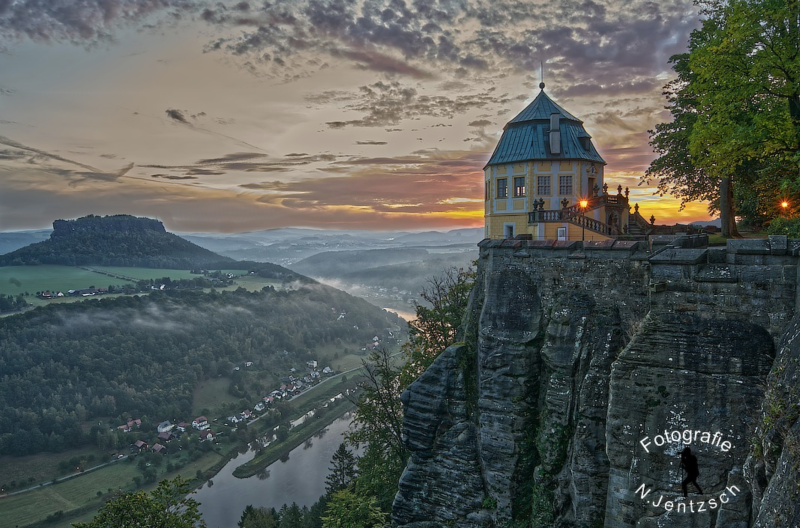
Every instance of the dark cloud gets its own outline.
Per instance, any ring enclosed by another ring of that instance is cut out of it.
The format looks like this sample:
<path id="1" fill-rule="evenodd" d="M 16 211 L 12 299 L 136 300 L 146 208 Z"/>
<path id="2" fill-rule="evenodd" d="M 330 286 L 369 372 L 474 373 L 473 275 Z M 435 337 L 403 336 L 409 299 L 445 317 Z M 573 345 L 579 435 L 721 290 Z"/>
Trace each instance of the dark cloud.
<path id="1" fill-rule="evenodd" d="M 328 55 L 349 61 L 358 67 L 391 74 L 423 78 L 434 72 L 452 77 L 440 85 L 443 91 L 464 89 L 465 79 L 490 72 L 493 76 L 517 75 L 521 72 L 539 72 L 540 62 L 546 62 L 545 79 L 555 92 L 575 86 L 569 95 L 585 94 L 596 88 L 614 86 L 617 91 L 633 93 L 647 89 L 641 82 L 665 70 L 669 56 L 684 49 L 691 30 L 698 26 L 697 12 L 691 0 L 667 0 L 657 3 L 647 0 L 620 1 L 566 0 L 544 3 L 521 0 L 442 0 L 405 2 L 396 0 L 299 0 L 293 3 L 279 2 L 265 3 L 262 9 L 250 12 L 246 20 L 232 10 L 219 6 L 209 9 L 205 18 L 209 23 L 246 27 L 241 36 L 221 39 L 209 45 L 208 50 L 225 50 L 235 55 L 246 56 L 249 63 L 269 75 L 289 79 L 306 69 L 310 58 Z M 539 83 L 529 75 L 525 82 L 529 88 Z"/>
<path id="2" fill-rule="evenodd" d="M 598 83 L 588 82 L 572 85 L 565 88 L 557 88 L 553 91 L 563 98 L 579 96 L 593 96 L 623 94 L 652 93 L 653 91 L 661 88 L 662 82 L 652 78 L 626 82 L 613 82 L 606 85 L 602 85 Z"/>
<path id="3" fill-rule="evenodd" d="M 16 150 L 4 149 L 0 151 L 0 160 L 20 160 L 25 159 L 30 157 L 30 154 L 26 152 L 21 150 Z"/>
<path id="4" fill-rule="evenodd" d="M 345 91 L 335 90 L 328 90 L 320 93 L 310 94 L 306 94 L 304 97 L 306 101 L 316 104 L 329 104 L 334 102 L 349 101 L 355 98 L 354 94 Z"/>
<path id="5" fill-rule="evenodd" d="M 202 159 L 197 161 L 197 164 L 203 165 L 208 164 L 227 163 L 225 162 L 248 160 L 259 158 L 264 158 L 266 154 L 260 153 L 241 152 L 237 153 L 228 154 L 220 158 L 216 158 Z"/>
<path id="6" fill-rule="evenodd" d="M 178 20 L 185 14 L 195 12 L 202 3 L 189 0 L 0 0 L 0 44 L 4 41 L 20 40 L 25 38 L 36 41 L 53 42 L 69 42 L 80 45 L 89 46 L 114 40 L 114 32 L 122 26 L 144 24 L 145 19 L 155 14 L 162 14 L 161 22 Z"/>
<path id="7" fill-rule="evenodd" d="M 383 127 L 397 124 L 404 120 L 427 117 L 452 118 L 456 115 L 461 114 L 477 109 L 506 104 L 512 100 L 507 94 L 496 95 L 494 87 L 482 92 L 451 98 L 444 95 L 419 94 L 416 88 L 402 84 L 398 81 L 386 82 L 380 81 L 373 84 L 360 87 L 359 92 L 360 97 L 356 101 L 344 106 L 346 110 L 362 113 L 362 118 L 344 121 L 331 121 L 326 123 L 330 128 L 339 129 L 349 126 L 364 127 Z"/>
<path id="8" fill-rule="evenodd" d="M 331 52 L 332 56 L 337 57 L 345 57 L 357 63 L 357 67 L 361 69 L 369 70 L 386 73 L 396 73 L 420 79 L 426 79 L 434 77 L 431 73 L 416 67 L 412 66 L 405 62 L 375 51 L 355 50 L 336 50 Z"/>
<path id="9" fill-rule="evenodd" d="M 367 141 L 356 141 L 357 146 L 358 145 L 385 145 L 388 143 L 384 141 L 375 141 L 369 140 Z"/>
<path id="10" fill-rule="evenodd" d="M 196 175 L 202 176 L 203 175 L 220 175 L 225 174 L 225 172 L 199 168 L 193 168 L 188 170 L 186 174 L 191 176 Z"/>
<path id="11" fill-rule="evenodd" d="M 185 125 L 192 130 L 203 134 L 215 136 L 231 140 L 243 147 L 249 148 L 257 150 L 261 150 L 259 147 L 238 139 L 229 135 L 224 134 L 208 128 L 194 124 L 185 117 L 188 112 L 171 108 L 165 111 L 166 115 L 175 122 Z M 227 124 L 236 122 L 232 119 L 215 118 L 214 121 L 220 124 Z M 201 112 L 191 117 L 206 116 L 205 112 Z"/>
<path id="12" fill-rule="evenodd" d="M 175 109 L 168 109 L 164 112 L 173 120 L 182 123 L 186 124 L 190 124 L 182 111 Z"/>
<path id="13" fill-rule="evenodd" d="M 104 172 L 89 165 L 68 159 L 56 154 L 32 147 L 27 146 L 0 135 L 0 143 L 16 149 L 25 151 L 55 160 L 65 162 L 72 165 L 78 166 L 94 173 L 101 173 Z"/>
<path id="14" fill-rule="evenodd" d="M 194 180 L 199 179 L 195 176 L 183 176 L 163 174 L 153 174 L 150 178 L 158 178 L 170 180 Z"/>
<path id="15" fill-rule="evenodd" d="M 484 127 L 489 126 L 494 124 L 493 122 L 485 119 L 479 119 L 481 120 L 476 120 L 469 123 L 468 122 L 468 126 L 477 127 Z"/>
<path id="16" fill-rule="evenodd" d="M 185 165 L 158 165 L 154 164 L 140 165 L 141 167 L 152 168 L 174 171 L 186 176 L 205 176 L 222 175 L 232 173 L 259 173 L 290 172 L 296 168 L 302 167 L 314 164 L 335 162 L 340 156 L 325 153 L 313 155 L 302 153 L 291 153 L 282 158 L 271 158 L 264 154 L 248 152 L 238 152 L 215 158 L 202 159 L 193 164 Z M 179 177 L 173 177 L 167 179 L 184 179 Z"/>

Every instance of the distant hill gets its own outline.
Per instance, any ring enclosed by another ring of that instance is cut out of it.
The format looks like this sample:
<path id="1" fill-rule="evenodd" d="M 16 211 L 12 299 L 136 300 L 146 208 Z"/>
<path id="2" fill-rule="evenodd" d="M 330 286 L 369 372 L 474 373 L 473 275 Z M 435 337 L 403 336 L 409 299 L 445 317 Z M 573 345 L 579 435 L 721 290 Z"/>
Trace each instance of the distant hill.
<path id="1" fill-rule="evenodd" d="M 188 269 L 212 266 L 218 268 L 234 261 L 205 249 L 166 231 L 162 223 L 156 220 L 125 215 L 107 216 L 103 217 L 91 215 L 74 220 L 56 220 L 53 224 L 53 230 L 48 240 L 30 245 L 0 256 L 0 266 L 21 265 L 55 264 L 72 266 L 83 265 L 130 266 L 157 268 Z"/>
<path id="2" fill-rule="evenodd" d="M 34 243 L 48 239 L 51 230 L 38 230 L 7 232 L 0 232 L 0 255 L 11 252 Z"/>
<path id="3" fill-rule="evenodd" d="M 396 248 L 355 251 L 328 251 L 311 256 L 291 265 L 291 269 L 299 273 L 313 277 L 338 278 L 345 274 L 376 267 L 387 265 L 424 260 L 429 254 L 426 249 Z"/>
<path id="4" fill-rule="evenodd" d="M 402 290 L 407 290 L 417 295 L 421 292 L 423 287 L 428 286 L 428 280 L 433 277 L 439 276 L 449 268 L 469 268 L 477 253 L 462 252 L 458 253 L 437 255 L 425 260 L 393 264 L 342 274 L 336 278 L 346 283 L 389 288 L 397 287 Z"/>

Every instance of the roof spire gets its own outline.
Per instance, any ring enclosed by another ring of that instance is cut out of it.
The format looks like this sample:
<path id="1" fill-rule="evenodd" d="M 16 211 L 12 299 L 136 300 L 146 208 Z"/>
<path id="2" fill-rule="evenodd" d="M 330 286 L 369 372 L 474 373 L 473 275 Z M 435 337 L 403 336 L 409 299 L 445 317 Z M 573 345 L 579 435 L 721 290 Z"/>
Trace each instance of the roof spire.
<path id="1" fill-rule="evenodd" d="M 540 62 L 540 79 L 539 88 L 543 91 L 545 87 L 544 79 L 543 74 L 543 62 Z"/>

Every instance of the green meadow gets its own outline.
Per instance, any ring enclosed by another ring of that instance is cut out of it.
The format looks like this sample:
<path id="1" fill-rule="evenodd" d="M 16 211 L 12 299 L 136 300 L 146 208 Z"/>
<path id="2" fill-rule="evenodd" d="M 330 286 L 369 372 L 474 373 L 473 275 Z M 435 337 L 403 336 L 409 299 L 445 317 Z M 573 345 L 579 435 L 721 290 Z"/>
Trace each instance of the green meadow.
<path id="1" fill-rule="evenodd" d="M 187 270 L 99 266 L 76 267 L 57 265 L 39 265 L 37 266 L 14 266 L 0 267 L 0 295 L 16 295 L 28 293 L 27 301 L 33 305 L 37 306 L 58 302 L 73 302 L 82 298 L 68 297 L 50 300 L 39 299 L 35 297 L 36 292 L 45 291 L 60 291 L 65 293 L 71 289 L 82 289 L 91 287 L 106 288 L 112 285 L 116 287 L 142 280 L 159 279 L 166 277 L 176 280 L 199 277 Z M 280 282 L 255 276 L 244 276 L 237 279 L 237 285 L 220 289 L 235 289 L 240 286 L 250 290 L 259 290 L 268 284 L 280 288 Z M 223 272 L 238 275 L 246 273 L 241 270 L 222 270 Z"/>
<path id="2" fill-rule="evenodd" d="M 130 282 L 129 281 L 112 278 L 83 268 L 55 265 L 41 265 L 37 266 L 16 266 L 0 267 L 0 294 L 7 295 L 16 295 L 27 292 L 32 296 L 39 291 L 53 290 L 65 292 L 70 289 L 80 289 L 92 286 L 105 288 L 111 285 L 122 285 Z"/>

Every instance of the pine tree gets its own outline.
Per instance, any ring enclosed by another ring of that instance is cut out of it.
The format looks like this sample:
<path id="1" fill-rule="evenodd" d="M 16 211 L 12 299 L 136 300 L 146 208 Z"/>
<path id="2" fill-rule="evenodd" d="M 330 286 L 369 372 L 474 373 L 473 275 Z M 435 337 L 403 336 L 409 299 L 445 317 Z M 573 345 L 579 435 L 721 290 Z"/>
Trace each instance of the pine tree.
<path id="1" fill-rule="evenodd" d="M 357 472 L 356 466 L 357 462 L 357 458 L 347 448 L 343 441 L 337 449 L 332 458 L 329 469 L 330 473 L 326 479 L 326 492 L 327 496 L 331 496 L 337 491 L 348 488 L 356 478 Z"/>

